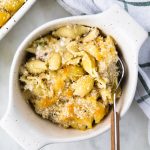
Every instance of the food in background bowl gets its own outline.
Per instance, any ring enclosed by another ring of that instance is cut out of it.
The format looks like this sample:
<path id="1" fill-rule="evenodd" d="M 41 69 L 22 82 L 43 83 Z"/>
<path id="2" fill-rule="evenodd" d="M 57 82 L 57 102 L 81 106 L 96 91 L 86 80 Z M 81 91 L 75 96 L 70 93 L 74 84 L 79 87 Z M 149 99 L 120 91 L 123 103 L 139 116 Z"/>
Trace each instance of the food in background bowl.
<path id="1" fill-rule="evenodd" d="M 25 50 L 28 52 L 24 63 L 20 69 L 20 77 L 19 77 L 24 95 L 29 103 L 33 106 L 35 112 L 44 118 L 60 125 L 66 128 L 70 127 L 83 130 L 92 128 L 94 125 L 99 123 L 108 113 L 113 102 L 113 92 L 118 82 L 118 77 L 119 71 L 117 67 L 118 54 L 115 43 L 111 36 L 105 36 L 98 28 L 79 25 L 68 25 L 59 28 L 40 38 L 32 42 L 32 44 Z M 117 95 L 119 99 L 121 93 L 120 88 Z"/>
<path id="2" fill-rule="evenodd" d="M 1 27 L 14 15 L 17 11 L 25 2 L 25 0 L 0 0 L 0 27 Z"/>

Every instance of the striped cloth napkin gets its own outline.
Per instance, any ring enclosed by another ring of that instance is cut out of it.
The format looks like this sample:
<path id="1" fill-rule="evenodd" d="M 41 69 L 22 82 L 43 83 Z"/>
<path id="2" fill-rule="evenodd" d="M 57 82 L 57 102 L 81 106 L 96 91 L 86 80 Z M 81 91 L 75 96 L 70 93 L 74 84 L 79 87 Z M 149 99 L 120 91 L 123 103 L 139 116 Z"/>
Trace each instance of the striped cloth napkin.
<path id="1" fill-rule="evenodd" d="M 150 18 L 150 1 L 146 0 L 57 0 L 60 5 L 64 7 L 67 11 L 74 15 L 94 14 L 103 11 L 108 8 L 113 4 L 117 4 L 124 8 L 135 20 L 149 32 L 149 37 L 148 39 L 141 49 L 139 56 L 139 70 L 138 77 L 139 75 L 137 89 L 136 93 L 135 98 L 140 107 L 144 112 L 146 116 L 150 119 L 150 19 L 147 18 Z M 149 144 L 150 142 L 150 120 L 149 122 Z"/>

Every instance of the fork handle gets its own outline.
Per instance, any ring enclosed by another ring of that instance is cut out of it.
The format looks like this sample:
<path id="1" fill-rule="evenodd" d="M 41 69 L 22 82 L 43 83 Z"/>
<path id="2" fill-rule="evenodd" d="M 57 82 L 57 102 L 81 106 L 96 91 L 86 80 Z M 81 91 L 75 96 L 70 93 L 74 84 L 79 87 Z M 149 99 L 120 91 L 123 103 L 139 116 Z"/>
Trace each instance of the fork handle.
<path id="1" fill-rule="evenodd" d="M 119 124 L 120 116 L 118 112 L 115 112 L 116 114 L 116 122 L 115 124 L 114 114 L 114 109 L 111 114 L 111 150 L 120 150 L 120 135 Z M 115 136 L 115 127 L 116 129 L 116 139 Z"/>

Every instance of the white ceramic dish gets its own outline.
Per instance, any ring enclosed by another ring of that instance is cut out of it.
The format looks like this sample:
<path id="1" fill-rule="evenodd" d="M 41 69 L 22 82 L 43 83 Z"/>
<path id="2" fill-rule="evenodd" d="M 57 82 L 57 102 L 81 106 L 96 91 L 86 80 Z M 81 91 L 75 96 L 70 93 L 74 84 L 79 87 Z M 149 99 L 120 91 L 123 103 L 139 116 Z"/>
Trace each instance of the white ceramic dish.
<path id="1" fill-rule="evenodd" d="M 117 108 L 122 116 L 126 113 L 130 106 L 134 96 L 136 88 L 138 71 L 138 53 L 141 46 L 148 36 L 146 31 L 141 27 L 123 10 L 118 6 L 115 5 L 101 14 L 85 16 L 79 16 L 71 17 L 60 19 L 46 23 L 32 32 L 23 42 L 18 49 L 14 57 L 10 73 L 9 94 L 9 105 L 7 111 L 5 115 L 2 119 L 0 123 L 1 127 L 4 129 L 23 147 L 28 150 L 34 150 L 39 148 L 48 143 L 65 142 L 77 141 L 87 139 L 95 136 L 100 134 L 109 129 L 110 125 L 110 116 L 108 116 L 97 126 L 90 130 L 84 131 L 80 131 L 72 129 L 64 129 L 57 126 L 53 124 L 48 121 L 44 121 L 34 113 L 30 107 L 26 104 L 22 95 L 21 92 L 18 80 L 18 72 L 20 65 L 24 59 L 25 53 L 24 49 L 34 40 L 40 36 L 47 33 L 51 30 L 63 25 L 70 24 L 82 24 L 90 26 L 97 26 L 105 33 L 113 36 L 117 42 L 121 49 L 125 62 L 126 62 L 128 74 L 123 88 L 123 92 L 121 97 L 117 105 Z"/>
<path id="2" fill-rule="evenodd" d="M 36 1 L 37 0 L 26 0 L 25 4 L 10 18 L 2 28 L 0 28 L 0 41 L 11 29 L 20 19 L 30 8 Z"/>

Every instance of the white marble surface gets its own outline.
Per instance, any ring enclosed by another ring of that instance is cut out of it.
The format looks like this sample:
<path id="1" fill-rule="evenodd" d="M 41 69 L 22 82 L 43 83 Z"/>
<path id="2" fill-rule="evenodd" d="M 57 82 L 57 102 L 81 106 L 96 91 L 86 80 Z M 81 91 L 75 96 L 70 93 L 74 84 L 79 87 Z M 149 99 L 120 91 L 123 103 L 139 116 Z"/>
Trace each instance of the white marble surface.
<path id="1" fill-rule="evenodd" d="M 0 118 L 2 117 L 6 110 L 8 102 L 8 81 L 10 66 L 15 52 L 17 48 L 24 38 L 34 29 L 40 25 L 48 21 L 59 18 L 71 15 L 68 13 L 55 2 L 55 0 L 38 0 L 37 2 L 21 20 L 17 24 L 7 35 L 0 43 L 0 104 L 1 102 L 0 109 Z M 148 144 L 148 139 L 147 135 L 148 133 L 147 128 L 148 124 L 148 120 L 140 109 L 134 101 L 131 107 L 127 114 L 122 118 L 121 123 L 121 150 L 149 150 L 150 148 Z M 48 146 L 43 149 L 48 150 L 77 150 L 75 149 L 82 150 L 84 149 L 89 150 L 110 150 L 110 137 L 109 132 L 89 140 L 72 143 L 56 144 Z M 23 150 L 20 146 L 0 128 L 0 150 Z"/>

